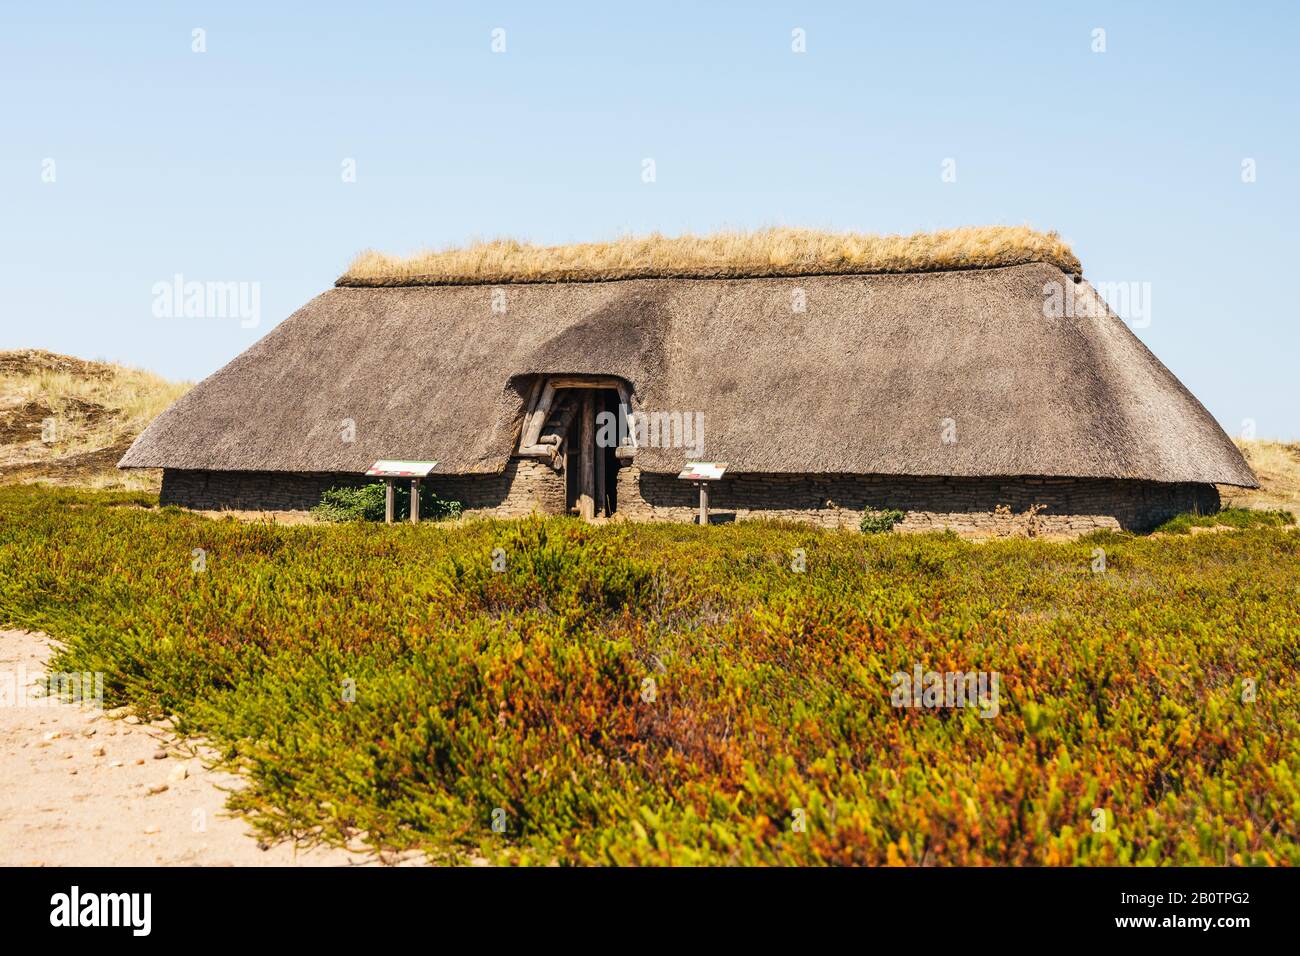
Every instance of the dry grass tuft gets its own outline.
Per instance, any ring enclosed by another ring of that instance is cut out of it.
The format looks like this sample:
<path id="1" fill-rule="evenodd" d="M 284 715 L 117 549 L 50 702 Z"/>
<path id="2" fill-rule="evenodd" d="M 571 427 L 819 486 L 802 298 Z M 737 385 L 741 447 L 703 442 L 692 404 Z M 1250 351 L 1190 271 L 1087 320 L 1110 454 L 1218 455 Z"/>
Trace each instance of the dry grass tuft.
<path id="1" fill-rule="evenodd" d="M 589 281 L 641 278 L 726 278 L 923 272 L 1011 266 L 1031 262 L 1048 262 L 1071 274 L 1082 274 L 1081 263 L 1056 232 L 1042 233 L 1025 226 L 983 226 L 899 236 L 844 233 L 781 227 L 749 232 L 727 231 L 704 236 L 628 236 L 605 242 L 548 247 L 504 239 L 398 257 L 372 251 L 362 252 L 336 284 L 342 286 L 387 286 Z"/>
<path id="2" fill-rule="evenodd" d="M 145 489 L 158 487 L 159 474 L 153 471 L 119 472 L 114 466 L 125 450 L 149 422 L 188 390 L 191 384 L 170 382 L 152 373 L 105 362 L 92 362 L 39 350 L 0 351 L 0 482 L 46 481 L 83 487 Z"/>

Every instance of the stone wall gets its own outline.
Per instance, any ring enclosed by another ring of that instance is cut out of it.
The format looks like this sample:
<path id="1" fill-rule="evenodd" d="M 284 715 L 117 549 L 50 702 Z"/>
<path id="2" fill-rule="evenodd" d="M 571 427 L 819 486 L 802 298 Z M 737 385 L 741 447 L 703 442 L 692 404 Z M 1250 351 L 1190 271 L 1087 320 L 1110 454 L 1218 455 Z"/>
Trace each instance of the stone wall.
<path id="1" fill-rule="evenodd" d="M 1219 506 L 1218 494 L 1213 485 L 1163 483 L 1101 479 L 736 475 L 711 485 L 710 516 L 713 522 L 762 518 L 801 520 L 828 527 L 856 528 L 863 509 L 893 508 L 907 513 L 900 530 L 952 529 L 960 533 L 1077 534 L 1103 528 L 1146 530 L 1183 511 L 1213 512 Z M 319 501 L 322 492 L 333 485 L 360 484 L 373 480 L 356 475 L 252 472 L 207 472 L 166 469 L 160 501 L 200 510 L 307 511 Z M 441 497 L 461 501 L 469 514 L 517 518 L 531 513 L 562 514 L 565 510 L 565 474 L 532 459 L 513 459 L 502 474 L 477 476 L 432 475 L 425 484 Z M 695 521 L 698 509 L 698 491 L 672 476 L 642 473 L 633 466 L 618 471 L 618 516 L 636 520 Z"/>
<path id="2" fill-rule="evenodd" d="M 319 503 L 321 494 L 330 487 L 363 485 L 379 480 L 355 474 L 263 472 L 229 472 L 164 469 L 160 502 L 198 510 L 306 512 Z M 518 518 L 536 511 L 545 514 L 562 514 L 565 504 L 564 476 L 541 462 L 516 458 L 499 475 L 432 475 L 421 483 L 441 498 L 462 502 L 467 513 Z"/>
<path id="3" fill-rule="evenodd" d="M 948 528 L 961 533 L 1014 533 L 1077 534 L 1104 528 L 1146 530 L 1179 513 L 1190 511 L 1211 512 L 1220 506 L 1214 485 L 1095 479 L 1051 478 L 981 478 L 829 475 L 823 476 L 737 475 L 710 485 L 710 520 L 716 522 L 761 518 L 807 521 L 828 527 L 856 528 L 864 509 L 898 509 L 907 515 L 899 530 L 930 530 Z M 619 512 L 632 519 L 690 521 L 698 514 L 698 490 L 673 476 L 640 473 L 635 467 L 619 470 Z"/>

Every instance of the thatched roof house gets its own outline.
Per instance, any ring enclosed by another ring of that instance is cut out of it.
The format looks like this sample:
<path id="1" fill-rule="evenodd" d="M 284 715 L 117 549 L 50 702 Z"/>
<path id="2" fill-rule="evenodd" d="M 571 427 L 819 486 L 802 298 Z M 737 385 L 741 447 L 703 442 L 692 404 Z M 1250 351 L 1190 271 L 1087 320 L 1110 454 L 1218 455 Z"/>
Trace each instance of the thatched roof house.
<path id="1" fill-rule="evenodd" d="M 864 507 L 899 507 L 913 526 L 983 527 L 1029 509 L 1050 529 L 1145 525 L 1177 511 L 1215 507 L 1214 484 L 1255 486 L 1253 473 L 1211 416 L 1082 280 L 1079 263 L 1059 239 L 1024 229 L 972 229 L 898 239 L 781 231 L 697 240 L 647 240 L 547 249 L 501 243 L 398 261 L 367 253 L 338 282 L 176 403 L 138 438 L 120 467 L 165 468 L 163 499 L 201 507 L 308 508 L 330 483 L 354 481 L 378 458 L 437 460 L 433 486 L 474 509 L 509 515 L 535 509 L 687 518 L 694 491 L 674 477 L 689 459 L 728 462 L 727 478 L 714 489 L 714 505 L 725 514 L 794 516 L 841 524 Z M 592 417 L 603 410 L 633 423 L 618 439 L 592 444 Z M 1067 287 L 1074 314 L 1062 316 L 1046 306 Z"/>

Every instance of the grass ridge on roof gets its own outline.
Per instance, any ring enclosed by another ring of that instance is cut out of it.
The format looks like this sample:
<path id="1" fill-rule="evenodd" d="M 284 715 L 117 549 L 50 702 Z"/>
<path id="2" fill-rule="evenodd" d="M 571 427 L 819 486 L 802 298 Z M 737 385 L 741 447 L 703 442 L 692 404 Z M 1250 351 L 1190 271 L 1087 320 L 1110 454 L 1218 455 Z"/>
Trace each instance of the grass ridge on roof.
<path id="1" fill-rule="evenodd" d="M 752 231 L 724 231 L 702 236 L 627 236 L 604 242 L 543 246 L 503 238 L 401 257 L 368 250 L 358 255 L 335 285 L 359 287 L 601 281 L 642 278 L 747 278 L 837 274 L 890 274 L 1004 267 L 1039 261 L 1055 265 L 1072 276 L 1083 273 L 1079 259 L 1055 231 L 1043 233 L 1026 226 L 973 226 L 904 236 L 830 232 L 805 228 L 776 227 Z"/>

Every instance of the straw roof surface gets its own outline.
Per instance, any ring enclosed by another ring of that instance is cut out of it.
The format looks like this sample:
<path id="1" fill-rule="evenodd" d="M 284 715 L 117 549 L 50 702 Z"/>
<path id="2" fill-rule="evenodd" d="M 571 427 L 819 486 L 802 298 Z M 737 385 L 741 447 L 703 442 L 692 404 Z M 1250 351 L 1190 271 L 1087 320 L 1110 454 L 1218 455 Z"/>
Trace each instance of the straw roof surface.
<path id="1" fill-rule="evenodd" d="M 657 234 L 602 242 L 546 247 L 500 239 L 441 251 L 427 251 L 405 258 L 369 251 L 360 254 L 336 284 L 353 287 L 579 281 L 604 281 L 634 278 L 732 278 L 851 274 L 887 274 L 1002 267 L 1036 261 L 1051 263 L 1072 274 L 1081 274 L 1080 261 L 1055 232 L 1042 233 L 1025 226 L 984 226 L 893 236 L 783 228 L 667 238 Z"/>
<path id="2" fill-rule="evenodd" d="M 730 472 L 983 476 L 1080 476 L 1256 486 L 1254 475 L 1209 413 L 1109 310 L 1090 318 L 1044 318 L 1045 288 L 1071 280 L 1055 265 L 1032 263 L 1004 268 L 924 274 L 684 281 L 658 280 L 507 286 L 503 305 L 500 290 L 482 287 L 336 288 L 315 298 L 242 355 L 192 390 L 150 426 L 122 459 L 122 467 L 361 472 L 379 458 L 437 459 L 441 473 L 499 473 L 515 449 L 531 379 L 536 374 L 618 375 L 632 385 L 639 410 L 705 414 L 704 459 L 730 462 Z M 682 448 L 643 448 L 636 459 L 643 470 L 676 473 L 688 456 Z M 943 419 L 954 421 L 956 442 L 943 442 Z M 354 441 L 341 440 L 348 419 L 355 423 Z M 1096 295 L 1082 282 L 1075 296 Z"/>

